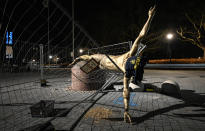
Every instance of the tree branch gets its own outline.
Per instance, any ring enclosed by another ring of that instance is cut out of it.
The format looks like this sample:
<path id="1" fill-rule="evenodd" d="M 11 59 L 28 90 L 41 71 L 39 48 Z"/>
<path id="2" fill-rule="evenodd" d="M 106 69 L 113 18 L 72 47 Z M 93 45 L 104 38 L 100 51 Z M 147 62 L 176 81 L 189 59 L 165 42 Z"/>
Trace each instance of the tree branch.
<path id="1" fill-rule="evenodd" d="M 204 14 L 202 14 L 202 17 L 200 23 L 200 28 L 203 28 L 203 24 Z"/>
<path id="2" fill-rule="evenodd" d="M 195 30 L 199 30 L 198 29 L 196 25 L 193 21 L 188 15 L 187 12 L 185 15 L 189 21 L 194 27 Z"/>
<path id="3" fill-rule="evenodd" d="M 199 47 L 200 48 L 202 48 L 201 44 L 197 41 L 192 38 L 191 38 L 184 36 L 184 32 L 182 28 L 183 27 L 180 27 L 180 31 L 178 30 L 177 29 L 177 34 L 184 40 L 190 42 L 195 45 Z"/>

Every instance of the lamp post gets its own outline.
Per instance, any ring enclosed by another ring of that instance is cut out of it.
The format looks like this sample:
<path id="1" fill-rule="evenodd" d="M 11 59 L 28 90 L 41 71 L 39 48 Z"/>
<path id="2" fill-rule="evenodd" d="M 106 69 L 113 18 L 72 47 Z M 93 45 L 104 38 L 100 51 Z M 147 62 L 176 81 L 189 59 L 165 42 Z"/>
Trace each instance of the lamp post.
<path id="1" fill-rule="evenodd" d="M 53 57 L 52 55 L 49 55 L 49 66 L 50 68 L 50 64 Z"/>
<path id="2" fill-rule="evenodd" d="M 75 28 L 74 17 L 74 0 L 72 0 L 72 37 L 73 51 L 73 61 L 75 58 L 75 49 L 74 51 L 75 45 L 74 46 L 75 41 L 75 32 L 74 34 L 75 30 L 74 32 Z"/>
<path id="3" fill-rule="evenodd" d="M 166 36 L 167 41 L 168 39 L 168 49 L 170 62 L 171 64 L 171 59 L 172 53 L 171 55 L 172 51 L 171 53 L 171 47 L 170 42 L 173 38 L 174 37 L 173 33 L 168 33 Z"/>
<path id="4" fill-rule="evenodd" d="M 58 61 L 59 61 L 59 57 L 57 57 L 56 60 L 56 66 Z"/>

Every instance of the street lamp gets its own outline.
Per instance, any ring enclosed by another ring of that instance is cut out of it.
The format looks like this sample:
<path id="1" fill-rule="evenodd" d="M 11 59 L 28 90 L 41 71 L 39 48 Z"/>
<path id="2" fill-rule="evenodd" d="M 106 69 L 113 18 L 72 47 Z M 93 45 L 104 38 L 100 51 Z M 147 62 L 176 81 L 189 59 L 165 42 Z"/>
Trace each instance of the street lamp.
<path id="1" fill-rule="evenodd" d="M 168 39 L 168 49 L 170 62 L 171 64 L 171 54 L 172 56 L 171 51 L 170 39 L 171 41 L 174 37 L 173 33 L 169 33 L 166 35 L 166 39 Z"/>
<path id="2" fill-rule="evenodd" d="M 52 59 L 54 57 L 51 55 L 49 55 L 49 59 Z"/>
<path id="3" fill-rule="evenodd" d="M 49 55 L 49 68 L 50 66 L 51 59 L 54 57 L 52 55 Z"/>
<path id="4" fill-rule="evenodd" d="M 168 40 L 171 40 L 173 38 L 173 34 L 172 33 L 168 33 L 166 36 Z"/>
<path id="5" fill-rule="evenodd" d="M 72 0 L 72 37 L 73 51 L 73 61 L 75 58 L 75 49 L 74 51 L 75 44 L 74 46 L 75 42 L 75 23 L 74 19 L 75 21 L 74 14 L 74 0 Z"/>
<path id="6" fill-rule="evenodd" d="M 56 65 L 59 60 L 58 56 L 56 59 Z"/>
<path id="7" fill-rule="evenodd" d="M 79 53 L 83 53 L 84 50 L 83 49 L 79 49 Z"/>

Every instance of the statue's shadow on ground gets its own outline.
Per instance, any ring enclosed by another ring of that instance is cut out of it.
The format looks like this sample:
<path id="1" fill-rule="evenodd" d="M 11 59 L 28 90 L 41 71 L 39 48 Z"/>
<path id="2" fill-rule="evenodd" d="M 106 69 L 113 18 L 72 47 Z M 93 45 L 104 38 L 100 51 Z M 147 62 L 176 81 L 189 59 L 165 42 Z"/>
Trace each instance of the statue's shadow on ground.
<path id="1" fill-rule="evenodd" d="M 164 113 L 169 112 L 173 110 L 179 109 L 187 107 L 200 107 L 203 108 L 199 110 L 195 110 L 193 111 L 197 111 L 200 113 L 198 114 L 178 114 L 174 114 L 175 116 L 180 117 L 205 117 L 205 114 L 202 114 L 199 112 L 203 111 L 205 111 L 205 95 L 200 95 L 202 94 L 195 93 L 195 91 L 191 90 L 184 90 L 184 89 L 180 91 L 180 94 L 170 95 L 162 93 L 160 88 L 159 88 L 151 83 L 147 83 L 146 85 L 145 83 L 145 89 L 148 88 L 155 90 L 152 92 L 155 93 L 159 93 L 163 95 L 167 95 L 167 96 L 175 98 L 184 101 L 181 103 L 175 104 L 170 106 L 158 109 L 148 112 L 144 115 L 140 117 L 132 117 L 132 123 L 133 125 L 141 123 L 155 116 L 160 115 Z M 124 118 L 122 117 L 120 118 L 108 118 L 105 120 L 116 121 L 124 121 Z"/>

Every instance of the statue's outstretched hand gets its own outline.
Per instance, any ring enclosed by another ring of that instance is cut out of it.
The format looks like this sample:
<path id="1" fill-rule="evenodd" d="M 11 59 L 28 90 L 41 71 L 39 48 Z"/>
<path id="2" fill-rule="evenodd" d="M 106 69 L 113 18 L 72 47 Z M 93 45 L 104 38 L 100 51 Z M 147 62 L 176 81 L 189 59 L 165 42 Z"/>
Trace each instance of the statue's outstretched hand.
<path id="1" fill-rule="evenodd" d="M 124 113 L 124 121 L 128 123 L 132 123 L 131 117 L 129 113 L 126 111 Z"/>
<path id="2" fill-rule="evenodd" d="M 153 17 L 155 15 L 156 9 L 156 5 L 154 5 L 154 6 L 150 8 L 148 13 L 149 17 Z"/>

